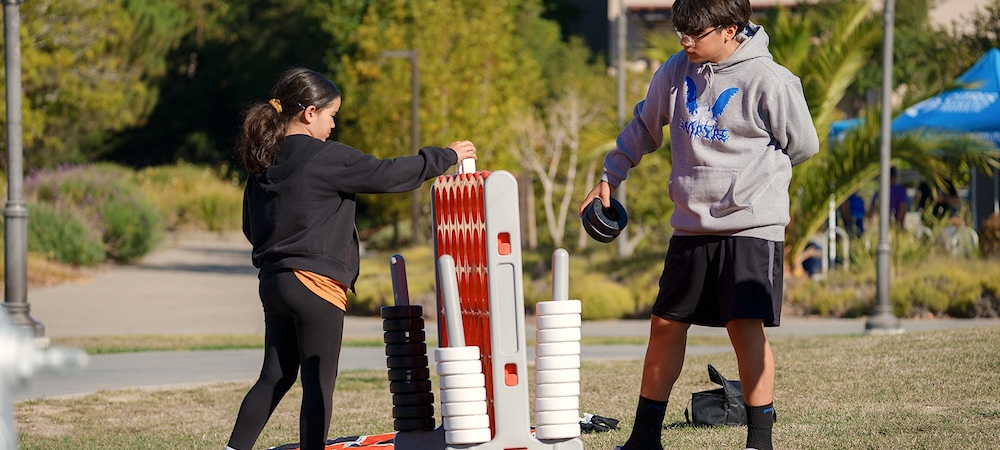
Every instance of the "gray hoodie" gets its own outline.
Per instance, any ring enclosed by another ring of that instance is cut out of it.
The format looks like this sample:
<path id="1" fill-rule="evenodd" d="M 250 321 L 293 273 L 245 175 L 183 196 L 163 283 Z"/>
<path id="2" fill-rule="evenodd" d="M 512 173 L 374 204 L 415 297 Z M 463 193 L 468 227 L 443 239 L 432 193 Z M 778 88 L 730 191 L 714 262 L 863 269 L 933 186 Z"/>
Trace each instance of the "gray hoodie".
<path id="1" fill-rule="evenodd" d="M 672 160 L 669 194 L 676 207 L 670 221 L 676 235 L 703 235 L 744 236 L 783 242 L 785 226 L 789 223 L 789 185 L 792 167 L 818 153 L 819 144 L 799 78 L 774 61 L 767 47 L 769 40 L 762 27 L 750 23 L 745 32 L 745 38 L 735 52 L 720 63 L 692 64 L 683 51 L 674 55 L 655 72 L 645 99 L 636 105 L 633 119 L 618 136 L 616 149 L 607 154 L 602 178 L 616 188 L 627 176 L 628 170 L 637 165 L 644 154 L 657 150 L 663 143 L 663 126 L 669 125 Z"/>

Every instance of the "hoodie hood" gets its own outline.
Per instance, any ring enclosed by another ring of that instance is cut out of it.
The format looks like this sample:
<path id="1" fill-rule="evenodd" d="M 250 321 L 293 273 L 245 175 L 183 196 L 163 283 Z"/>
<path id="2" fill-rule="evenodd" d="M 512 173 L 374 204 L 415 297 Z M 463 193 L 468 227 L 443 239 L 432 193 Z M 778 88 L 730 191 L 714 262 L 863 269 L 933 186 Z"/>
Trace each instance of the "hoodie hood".
<path id="1" fill-rule="evenodd" d="M 753 60 L 763 58 L 773 61 L 773 57 L 768 48 L 769 38 L 763 27 L 752 22 L 748 22 L 747 26 L 735 37 L 740 43 L 739 47 L 728 57 L 722 61 L 717 63 L 709 61 L 701 64 L 697 71 L 705 77 L 709 85 L 712 86 L 716 73 L 723 74 L 739 70 L 741 65 Z"/>

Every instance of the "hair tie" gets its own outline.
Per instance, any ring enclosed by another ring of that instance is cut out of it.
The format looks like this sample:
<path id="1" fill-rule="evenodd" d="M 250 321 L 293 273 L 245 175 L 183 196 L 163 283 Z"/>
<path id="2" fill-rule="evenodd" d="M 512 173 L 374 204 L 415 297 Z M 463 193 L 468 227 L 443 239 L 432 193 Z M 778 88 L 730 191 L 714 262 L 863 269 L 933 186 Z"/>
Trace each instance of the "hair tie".
<path id="1" fill-rule="evenodd" d="M 272 98 L 269 102 L 269 103 L 279 114 L 282 112 L 282 108 L 281 103 L 278 99 L 274 98 Z"/>

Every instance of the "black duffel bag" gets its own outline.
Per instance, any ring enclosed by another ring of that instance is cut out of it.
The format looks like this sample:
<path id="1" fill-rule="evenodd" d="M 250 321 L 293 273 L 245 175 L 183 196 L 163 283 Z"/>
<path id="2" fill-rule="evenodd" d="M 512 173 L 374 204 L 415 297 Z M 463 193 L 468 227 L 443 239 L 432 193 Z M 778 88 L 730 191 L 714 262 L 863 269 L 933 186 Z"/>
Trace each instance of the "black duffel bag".
<path id="1" fill-rule="evenodd" d="M 692 393 L 690 408 L 685 410 L 685 417 L 688 423 L 697 426 L 729 426 L 746 425 L 746 413 L 743 395 L 740 382 L 727 380 L 712 365 L 708 365 L 708 371 L 711 381 L 722 386 L 721 388 Z"/>

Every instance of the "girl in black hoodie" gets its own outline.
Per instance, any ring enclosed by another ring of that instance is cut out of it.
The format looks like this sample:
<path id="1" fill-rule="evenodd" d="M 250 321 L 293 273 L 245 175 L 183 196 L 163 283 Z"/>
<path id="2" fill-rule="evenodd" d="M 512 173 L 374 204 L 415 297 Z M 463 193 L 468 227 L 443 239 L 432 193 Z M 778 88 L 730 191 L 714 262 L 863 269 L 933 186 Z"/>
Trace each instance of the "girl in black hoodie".
<path id="1" fill-rule="evenodd" d="M 265 318 L 265 354 L 260 377 L 243 400 L 227 449 L 250 450 L 277 404 L 292 385 L 301 369 L 303 397 L 300 413 L 300 445 L 302 450 L 323 449 L 327 440 L 347 301 L 346 289 L 353 290 L 359 271 L 359 241 L 355 225 L 356 195 L 360 193 L 394 193 L 412 191 L 465 158 L 476 158 L 476 148 L 470 141 L 455 141 L 446 148 L 423 147 L 417 155 L 384 160 L 328 139 L 342 102 L 338 88 L 324 76 L 306 68 L 292 68 L 283 73 L 272 90 L 271 100 L 249 106 L 235 147 L 249 175 L 244 195 L 242 230 L 253 246 L 252 262 L 259 270 L 259 291 Z"/>

